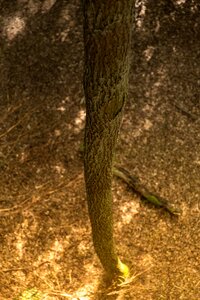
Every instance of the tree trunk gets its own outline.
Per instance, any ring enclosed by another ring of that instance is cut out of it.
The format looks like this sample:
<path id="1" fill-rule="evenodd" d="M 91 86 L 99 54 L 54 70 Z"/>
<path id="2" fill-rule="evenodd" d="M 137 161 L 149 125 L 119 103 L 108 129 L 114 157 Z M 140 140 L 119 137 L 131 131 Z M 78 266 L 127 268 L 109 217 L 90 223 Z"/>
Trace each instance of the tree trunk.
<path id="1" fill-rule="evenodd" d="M 112 174 L 113 156 L 121 122 L 124 104 L 127 96 L 129 67 L 129 54 L 131 39 L 133 8 L 133 0 L 83 0 L 84 18 L 84 35 L 85 55 L 84 78 L 84 87 L 86 103 L 86 117 L 85 138 L 84 157 L 85 179 L 89 214 L 92 227 L 93 244 L 96 252 L 105 270 L 111 275 L 118 274 L 126 276 L 128 272 L 128 268 L 120 262 L 117 255 L 113 235 L 112 189 L 111 191 L 112 179 Z"/>

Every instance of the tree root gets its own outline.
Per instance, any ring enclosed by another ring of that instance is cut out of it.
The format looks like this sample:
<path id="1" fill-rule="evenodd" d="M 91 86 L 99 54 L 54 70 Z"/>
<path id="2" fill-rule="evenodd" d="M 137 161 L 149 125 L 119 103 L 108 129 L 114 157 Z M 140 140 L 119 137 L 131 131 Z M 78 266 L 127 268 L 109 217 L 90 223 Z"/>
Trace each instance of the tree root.
<path id="1" fill-rule="evenodd" d="M 148 190 L 140 181 L 137 177 L 131 175 L 128 171 L 123 168 L 118 166 L 114 166 L 113 170 L 113 174 L 121 179 L 129 185 L 136 193 L 140 195 L 142 199 L 144 199 L 148 202 L 155 205 L 155 206 L 164 208 L 166 210 L 171 214 L 174 215 L 180 215 L 181 212 L 180 209 L 169 203 L 169 201 Z"/>

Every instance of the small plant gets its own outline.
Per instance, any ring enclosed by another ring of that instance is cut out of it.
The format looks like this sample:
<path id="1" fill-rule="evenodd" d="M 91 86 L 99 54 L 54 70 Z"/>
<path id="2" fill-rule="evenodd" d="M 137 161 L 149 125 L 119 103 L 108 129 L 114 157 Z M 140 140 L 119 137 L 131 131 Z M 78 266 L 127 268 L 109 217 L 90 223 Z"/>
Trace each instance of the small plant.
<path id="1" fill-rule="evenodd" d="M 44 299 L 44 295 L 39 291 L 35 288 L 30 288 L 32 289 L 27 289 L 21 293 L 18 297 L 13 299 L 14 300 L 40 300 Z"/>

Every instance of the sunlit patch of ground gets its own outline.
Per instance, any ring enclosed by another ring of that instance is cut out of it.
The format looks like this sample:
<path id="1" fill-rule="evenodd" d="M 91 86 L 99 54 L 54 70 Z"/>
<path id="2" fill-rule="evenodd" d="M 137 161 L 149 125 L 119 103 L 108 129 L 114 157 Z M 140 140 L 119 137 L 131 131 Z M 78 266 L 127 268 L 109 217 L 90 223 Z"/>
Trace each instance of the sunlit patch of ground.
<path id="1" fill-rule="evenodd" d="M 13 16 L 6 20 L 5 21 L 3 32 L 5 34 L 9 41 L 12 41 L 18 34 L 23 33 L 23 32 L 25 28 L 26 24 L 23 18 L 19 16 Z"/>
<path id="2" fill-rule="evenodd" d="M 200 48 L 197 40 L 179 43 L 179 39 L 184 38 L 184 34 L 173 39 L 163 31 L 162 21 L 156 13 L 157 23 L 150 29 L 145 27 L 147 12 L 145 5 L 148 1 L 137 1 L 138 9 L 137 29 L 140 35 L 133 52 L 134 58 L 130 81 L 130 92 L 117 151 L 116 161 L 141 178 L 142 182 L 181 207 L 182 213 L 177 219 L 162 210 L 146 204 L 123 183 L 119 179 L 114 180 L 113 188 L 115 236 L 120 257 L 131 269 L 131 277 L 118 288 L 108 288 L 99 263 L 93 249 L 85 195 L 82 156 L 83 129 L 85 120 L 84 99 L 82 88 L 82 63 L 83 59 L 82 28 L 79 1 L 67 1 L 58 15 L 52 29 L 52 23 L 41 26 L 56 2 L 52 0 L 40 1 L 34 0 L 17 0 L 20 9 L 10 7 L 11 12 L 1 16 L 2 31 L 0 34 L 6 50 L 0 53 L 0 183 L 0 300 L 60 300 L 64 299 L 85 300 L 122 300 L 126 299 L 149 300 L 173 299 L 192 300 L 199 299 L 199 215 L 200 211 L 199 202 L 199 111 L 197 90 L 199 78 L 199 70 L 197 56 Z M 28 23 L 38 14 L 42 18 L 31 33 Z M 172 1 L 178 9 L 183 9 L 185 1 Z M 173 27 L 175 15 L 169 16 L 167 24 Z M 152 33 L 160 42 L 159 46 L 149 38 Z M 191 6 L 191 11 L 195 12 L 198 8 L 195 4 Z M 194 23 L 193 30 L 199 25 Z"/>

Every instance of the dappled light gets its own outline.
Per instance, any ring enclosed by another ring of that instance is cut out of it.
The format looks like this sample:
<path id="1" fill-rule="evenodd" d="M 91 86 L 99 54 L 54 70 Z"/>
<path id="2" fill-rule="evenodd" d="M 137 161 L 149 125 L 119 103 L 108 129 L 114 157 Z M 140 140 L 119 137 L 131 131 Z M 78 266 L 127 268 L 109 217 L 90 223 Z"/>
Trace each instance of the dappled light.
<path id="1" fill-rule="evenodd" d="M 55 0 L 46 0 L 44 1 L 43 1 L 41 9 L 41 12 L 44 13 L 49 11 L 55 3 L 57 1 Z"/>
<path id="2" fill-rule="evenodd" d="M 136 16 L 135 15 L 136 19 L 136 29 L 141 30 L 143 27 L 143 23 L 145 16 L 146 10 L 146 6 L 147 0 L 141 0 L 143 1 L 137 0 L 136 1 L 135 5 L 136 9 L 136 14 L 135 12 Z"/>
<path id="3" fill-rule="evenodd" d="M 187 1 L 185 0 L 175 0 L 174 2 L 179 5 L 183 4 Z"/>
<path id="4" fill-rule="evenodd" d="M 85 110 L 80 110 L 77 117 L 76 117 L 74 121 L 75 125 L 75 129 L 74 129 L 76 133 L 78 133 L 82 130 L 83 130 L 85 123 Z"/>
<path id="5" fill-rule="evenodd" d="M 139 207 L 140 209 L 139 203 L 135 202 L 127 202 L 120 206 L 120 213 L 122 221 L 120 223 L 119 219 L 117 225 L 121 227 L 122 229 L 125 224 L 127 224 L 128 225 L 132 220 L 135 216 L 135 215 L 139 213 Z"/>
<path id="6" fill-rule="evenodd" d="M 25 28 L 26 24 L 23 18 L 22 18 L 18 16 L 15 16 L 11 17 L 7 20 L 5 20 L 4 25 L 3 31 L 5 36 L 6 36 L 9 41 L 12 41 L 18 34 L 23 33 L 23 32 Z"/>
<path id="7" fill-rule="evenodd" d="M 24 254 L 24 239 L 22 237 L 22 233 L 19 233 L 16 237 L 17 239 L 16 244 L 16 248 L 19 259 L 22 259 Z"/>
<path id="8" fill-rule="evenodd" d="M 154 53 L 155 49 L 155 47 L 149 46 L 148 46 L 146 50 L 143 51 L 145 52 L 143 52 L 147 62 L 150 61 Z"/>
<path id="9" fill-rule="evenodd" d="M 79 0 L 22 0 L 10 1 L 2 0 L 0 18 L 1 30 L 0 73 L 0 300 L 54 300 L 71 299 L 75 300 L 174 299 L 196 299 L 199 289 L 199 196 L 200 137 L 199 62 L 199 1 L 172 0 L 169 8 L 165 0 L 154 3 L 148 0 L 136 1 L 136 24 L 132 44 L 132 59 L 128 99 L 115 158 L 116 164 L 128 169 L 149 189 L 181 208 L 180 216 L 173 216 L 163 209 L 148 203 L 128 185 L 114 175 L 112 188 L 113 196 L 114 225 L 117 250 L 121 260 L 130 267 L 130 277 L 117 288 L 105 277 L 92 245 L 91 231 L 86 200 L 83 164 L 83 145 L 86 114 L 82 80 L 83 70 L 82 8 Z"/>
<path id="10" fill-rule="evenodd" d="M 47 13 L 52 7 L 55 4 L 56 0 L 46 0 L 42 2 L 44 3 L 40 3 L 40 1 L 22 1 L 18 0 L 19 4 L 20 5 L 24 6 L 26 12 L 22 14 L 20 9 L 17 11 L 15 15 L 12 15 L 3 19 L 3 29 L 2 31 L 4 36 L 10 41 L 14 40 L 19 34 L 23 34 L 26 29 L 26 24 L 29 20 L 32 17 L 39 11 L 41 11 L 41 13 Z M 67 16 L 67 12 L 66 10 L 66 14 Z"/>

